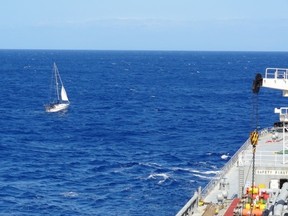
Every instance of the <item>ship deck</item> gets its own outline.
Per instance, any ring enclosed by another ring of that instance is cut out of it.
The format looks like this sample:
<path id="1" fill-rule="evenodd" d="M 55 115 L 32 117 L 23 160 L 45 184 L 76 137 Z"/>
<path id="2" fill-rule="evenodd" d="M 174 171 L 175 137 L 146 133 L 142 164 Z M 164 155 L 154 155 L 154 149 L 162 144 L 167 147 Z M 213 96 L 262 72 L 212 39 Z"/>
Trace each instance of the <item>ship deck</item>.
<path id="1" fill-rule="evenodd" d="M 252 186 L 252 167 L 253 150 L 249 138 L 236 153 L 230 159 L 215 178 L 199 193 L 197 193 L 199 202 L 197 202 L 197 208 L 195 202 L 193 208 L 183 214 L 183 209 L 176 215 L 211 216 L 215 215 L 215 211 L 217 211 L 219 215 L 229 215 L 225 213 L 234 199 L 234 203 L 236 198 L 240 198 L 245 192 L 245 188 Z M 283 155 L 283 130 L 279 128 L 268 128 L 261 131 L 255 153 L 255 172 L 254 179 L 255 185 L 260 184 L 268 188 L 270 180 L 272 179 L 284 177 L 288 178 L 287 165 L 288 161 L 287 153 Z M 288 133 L 286 132 L 284 136 L 284 143 L 286 143 L 285 138 L 288 142 Z M 193 197 L 186 205 L 193 203 Z M 286 149 L 285 144 L 284 146 L 284 150 Z M 282 170 L 284 172 L 278 172 Z"/>

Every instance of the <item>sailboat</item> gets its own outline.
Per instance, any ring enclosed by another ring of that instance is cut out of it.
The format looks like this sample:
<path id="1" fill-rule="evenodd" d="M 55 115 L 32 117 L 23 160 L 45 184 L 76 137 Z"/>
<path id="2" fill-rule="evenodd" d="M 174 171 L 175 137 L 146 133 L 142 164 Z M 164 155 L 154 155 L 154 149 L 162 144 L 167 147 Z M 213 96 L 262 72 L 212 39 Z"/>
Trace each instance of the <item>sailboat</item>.
<path id="1" fill-rule="evenodd" d="M 57 112 L 66 110 L 69 107 L 70 103 L 60 75 L 59 71 L 55 62 L 54 62 L 53 66 L 52 81 L 51 90 L 53 97 L 51 97 L 51 101 L 49 104 L 45 105 L 45 108 L 46 112 Z"/>

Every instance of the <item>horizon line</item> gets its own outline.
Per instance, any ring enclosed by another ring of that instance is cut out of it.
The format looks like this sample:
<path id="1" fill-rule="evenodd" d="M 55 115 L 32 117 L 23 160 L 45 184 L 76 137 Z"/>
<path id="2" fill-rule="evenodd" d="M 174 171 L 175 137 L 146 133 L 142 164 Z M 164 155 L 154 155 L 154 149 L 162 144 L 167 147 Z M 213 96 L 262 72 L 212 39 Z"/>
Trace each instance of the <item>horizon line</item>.
<path id="1" fill-rule="evenodd" d="M 72 49 L 71 47 L 71 49 L 45 48 L 0 48 L 0 51 L 96 51 L 103 52 L 101 51 L 120 52 L 166 52 L 288 52 L 288 51 L 272 50 L 226 50 L 173 50 L 149 49 Z"/>

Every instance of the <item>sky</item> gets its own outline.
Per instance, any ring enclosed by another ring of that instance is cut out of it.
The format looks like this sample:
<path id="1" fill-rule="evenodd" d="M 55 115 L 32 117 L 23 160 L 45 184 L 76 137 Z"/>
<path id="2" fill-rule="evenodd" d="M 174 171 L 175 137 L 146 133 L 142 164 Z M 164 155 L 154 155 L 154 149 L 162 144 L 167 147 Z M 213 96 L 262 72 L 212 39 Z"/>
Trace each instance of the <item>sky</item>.
<path id="1" fill-rule="evenodd" d="M 85 50 L 148 50 L 205 51 L 288 51 L 288 0 L 11 0 L 7 1 L 1 0 L 0 5 L 0 49 L 52 49 Z"/>

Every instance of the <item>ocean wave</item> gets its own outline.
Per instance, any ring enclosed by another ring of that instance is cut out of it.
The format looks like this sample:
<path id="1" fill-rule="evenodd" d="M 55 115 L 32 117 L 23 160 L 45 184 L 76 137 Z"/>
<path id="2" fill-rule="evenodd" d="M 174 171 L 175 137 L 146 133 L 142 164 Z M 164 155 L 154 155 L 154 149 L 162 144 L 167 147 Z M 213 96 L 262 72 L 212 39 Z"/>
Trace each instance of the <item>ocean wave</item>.
<path id="1" fill-rule="evenodd" d="M 192 175 L 201 179 L 210 180 L 214 177 L 208 176 L 197 174 Z"/>
<path id="2" fill-rule="evenodd" d="M 202 169 L 197 170 L 192 168 L 186 168 L 174 167 L 176 168 L 172 168 L 172 170 L 177 171 L 183 171 L 191 173 L 200 173 L 209 175 L 213 174 L 217 174 L 221 171 L 219 170 L 207 170 L 209 171 L 201 170 Z"/>
<path id="3" fill-rule="evenodd" d="M 156 168 L 160 168 L 163 166 L 161 164 L 150 162 L 144 163 L 146 162 L 141 162 L 138 164 L 144 166 L 149 167 Z"/>
<path id="4" fill-rule="evenodd" d="M 65 196 L 63 197 L 71 198 L 75 198 L 79 196 L 80 195 L 76 192 L 71 191 L 67 192 L 63 192 L 61 195 Z"/>
<path id="5" fill-rule="evenodd" d="M 154 173 L 150 174 L 147 178 L 148 180 L 151 179 L 155 180 L 159 180 L 158 183 L 158 184 L 162 184 L 167 180 L 171 178 L 169 174 L 165 173 Z"/>
<path id="6" fill-rule="evenodd" d="M 248 60 L 254 59 L 249 64 L 250 68 L 272 59 L 284 64 L 287 60 L 287 53 L 272 53 L 268 55 L 259 53 L 246 53 L 244 60 L 242 54 L 235 53 L 200 52 L 151 52 L 69 51 L 1 50 L 0 56 L 4 63 L 0 65 L 2 93 L 1 98 L 0 145 L 2 164 L 1 173 L 1 200 L 0 212 L 9 215 L 141 215 L 175 215 L 199 185 L 204 186 L 219 170 L 226 162 L 220 158 L 223 153 L 235 151 L 246 139 L 249 118 L 246 114 L 249 107 L 247 100 L 250 94 L 250 76 L 255 77 L 252 70 L 242 71 Z M 51 70 L 49 66 L 54 59 L 58 61 L 71 105 L 65 114 L 48 114 L 44 112 L 43 105 L 49 97 L 48 93 Z M 280 101 L 273 96 L 259 99 L 265 109 L 273 110 L 278 104 L 285 103 L 285 97 Z M 263 115 L 262 124 L 271 123 L 270 115 Z M 238 126 L 237 133 L 231 129 L 231 122 Z M 227 68 L 227 61 L 234 62 Z M 129 66 L 120 62 L 128 62 Z"/>

